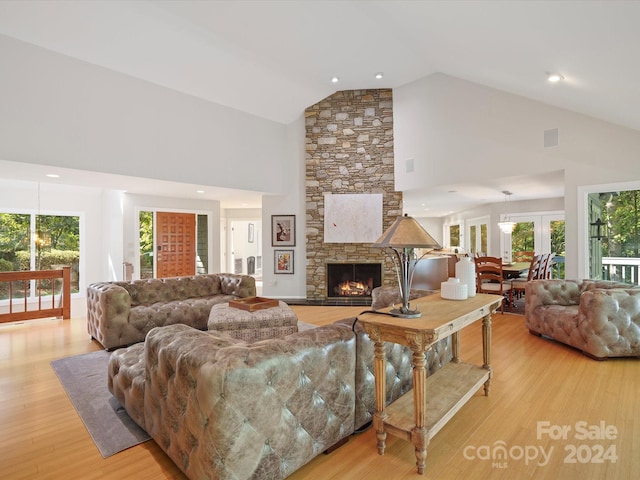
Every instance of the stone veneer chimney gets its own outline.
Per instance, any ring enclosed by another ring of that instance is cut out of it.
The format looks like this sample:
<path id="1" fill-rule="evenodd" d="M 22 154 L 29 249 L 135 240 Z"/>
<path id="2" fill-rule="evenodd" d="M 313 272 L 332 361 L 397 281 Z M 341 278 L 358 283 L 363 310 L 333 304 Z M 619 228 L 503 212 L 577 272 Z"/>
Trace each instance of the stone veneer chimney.
<path id="1" fill-rule="evenodd" d="M 338 92 L 305 110 L 306 128 L 306 239 L 307 262 L 306 271 L 307 299 L 324 300 L 326 296 L 326 264 L 334 262 L 383 262 L 383 285 L 396 284 L 395 268 L 389 257 L 383 250 L 360 243 L 324 244 L 324 193 L 340 194 L 383 193 L 383 232 L 402 212 L 402 193 L 394 190 L 393 106 L 391 89 L 359 90 Z"/>

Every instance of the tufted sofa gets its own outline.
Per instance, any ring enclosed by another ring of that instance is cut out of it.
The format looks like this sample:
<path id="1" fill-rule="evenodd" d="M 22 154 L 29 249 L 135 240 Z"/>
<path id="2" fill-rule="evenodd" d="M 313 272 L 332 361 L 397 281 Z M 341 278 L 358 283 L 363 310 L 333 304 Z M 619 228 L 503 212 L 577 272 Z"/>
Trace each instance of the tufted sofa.
<path id="1" fill-rule="evenodd" d="M 109 388 L 132 418 L 144 429 L 190 479 L 282 479 L 354 431 L 355 336 L 349 327 L 330 325 L 295 333 L 286 337 L 247 343 L 217 331 L 201 331 L 179 324 L 151 330 L 143 343 L 113 352 L 109 364 Z"/>
<path id="2" fill-rule="evenodd" d="M 538 336 L 547 336 L 578 349 L 588 356 L 601 360 L 611 357 L 640 356 L 640 287 L 614 282 L 590 280 L 577 281 L 571 280 L 550 279 L 529 281 L 525 288 L 525 323 L 531 333 Z"/>
<path id="3" fill-rule="evenodd" d="M 152 329 L 144 342 L 114 351 L 109 361 L 108 388 L 135 422 L 147 431 L 158 444 L 190 479 L 278 479 L 286 477 L 316 456 L 367 425 L 375 413 L 374 345 L 356 318 L 347 318 L 329 325 L 299 332 L 280 338 L 248 343 L 219 331 L 203 332 L 181 325 Z M 387 368 L 387 403 L 394 401 L 412 388 L 412 352 L 408 347 L 386 342 Z M 450 337 L 439 342 L 426 352 L 428 375 L 450 361 L 452 356 Z"/>
<path id="4" fill-rule="evenodd" d="M 136 280 L 129 282 L 104 282 L 91 284 L 87 289 L 87 322 L 89 334 L 108 350 L 143 341 L 147 333 L 154 327 L 182 323 L 198 329 L 206 329 L 210 311 L 213 305 L 241 297 L 256 296 L 255 280 L 252 276 L 221 273 L 182 277 L 142 280 Z"/>

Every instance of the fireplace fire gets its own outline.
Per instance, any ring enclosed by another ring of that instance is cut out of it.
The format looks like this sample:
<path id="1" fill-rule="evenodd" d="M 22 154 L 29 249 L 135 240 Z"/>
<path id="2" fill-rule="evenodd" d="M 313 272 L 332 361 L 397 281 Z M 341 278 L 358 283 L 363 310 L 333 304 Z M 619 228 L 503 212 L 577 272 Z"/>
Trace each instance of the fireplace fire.
<path id="1" fill-rule="evenodd" d="M 327 297 L 351 297 L 370 297 L 374 288 L 381 285 L 382 273 L 382 265 L 379 263 L 331 263 L 327 265 Z"/>
<path id="2" fill-rule="evenodd" d="M 339 284 L 336 289 L 338 296 L 371 296 L 371 288 L 367 285 L 361 282 L 351 281 L 347 281 Z"/>

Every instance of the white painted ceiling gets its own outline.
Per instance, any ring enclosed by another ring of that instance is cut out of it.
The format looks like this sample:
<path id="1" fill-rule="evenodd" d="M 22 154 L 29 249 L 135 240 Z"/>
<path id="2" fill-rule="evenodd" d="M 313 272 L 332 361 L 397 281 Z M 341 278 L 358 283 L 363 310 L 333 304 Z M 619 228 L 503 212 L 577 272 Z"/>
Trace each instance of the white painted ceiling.
<path id="1" fill-rule="evenodd" d="M 0 0 L 0 33 L 101 66 L 287 125 L 300 116 L 304 109 L 338 90 L 365 88 L 393 88 L 439 72 L 640 130 L 640 2 L 630 1 L 293 1 L 33 1 L 23 2 Z M 504 195 L 486 184 L 456 186 L 466 191 L 464 200 L 449 194 L 446 210 L 458 210 L 467 204 L 500 200 Z M 528 198 L 540 189 L 540 179 L 516 179 L 513 200 Z M 565 81 L 553 85 L 546 82 L 546 71 L 562 73 Z M 547 196 L 562 196 L 562 176 L 552 176 L 556 189 Z M 340 77 L 338 85 L 329 81 L 333 75 Z M 385 72 L 381 80 L 373 78 L 376 72 Z M 407 201 L 421 201 L 411 193 Z M 449 192 L 454 186 L 443 186 Z"/>

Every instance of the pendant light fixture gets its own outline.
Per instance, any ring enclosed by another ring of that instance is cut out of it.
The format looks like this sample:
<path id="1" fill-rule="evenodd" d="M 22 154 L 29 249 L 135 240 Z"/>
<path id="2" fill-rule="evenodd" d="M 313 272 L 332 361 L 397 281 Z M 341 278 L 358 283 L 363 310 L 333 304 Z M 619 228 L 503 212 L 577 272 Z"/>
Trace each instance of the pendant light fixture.
<path id="1" fill-rule="evenodd" d="M 507 205 L 508 203 L 508 199 L 513 193 L 507 190 L 503 190 L 502 192 L 505 196 L 505 213 L 504 220 L 497 223 L 501 231 L 506 234 L 511 234 L 513 231 L 515 226 L 515 222 L 509 221 L 508 217 L 506 213 L 508 210 Z"/>

